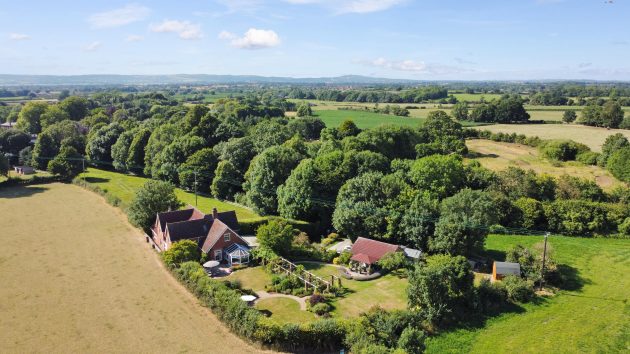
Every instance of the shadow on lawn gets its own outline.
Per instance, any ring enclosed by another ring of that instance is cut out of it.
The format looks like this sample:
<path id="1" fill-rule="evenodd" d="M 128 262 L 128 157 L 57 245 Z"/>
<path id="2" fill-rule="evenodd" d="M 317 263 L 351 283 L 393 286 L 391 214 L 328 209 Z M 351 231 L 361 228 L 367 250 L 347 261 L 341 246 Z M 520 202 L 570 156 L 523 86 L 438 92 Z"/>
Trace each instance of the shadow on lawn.
<path id="1" fill-rule="evenodd" d="M 106 183 L 110 181 L 110 179 L 108 178 L 97 177 L 93 177 L 87 176 L 89 177 L 85 177 L 82 179 L 89 183 Z"/>
<path id="2" fill-rule="evenodd" d="M 467 155 L 466 153 L 466 158 L 474 159 L 475 158 L 497 158 L 500 156 L 499 155 L 491 153 L 487 154 L 481 153 L 474 151 L 469 151 Z"/>
<path id="3" fill-rule="evenodd" d="M 0 189 L 0 199 L 7 198 L 18 198 L 27 197 L 47 191 L 48 189 L 47 187 L 35 186 L 13 186 L 6 189 Z"/>
<path id="4" fill-rule="evenodd" d="M 591 281 L 580 276 L 579 270 L 573 267 L 563 264 L 558 265 L 558 269 L 561 279 L 559 288 L 562 290 L 571 291 L 580 291 L 584 286 L 592 283 Z"/>

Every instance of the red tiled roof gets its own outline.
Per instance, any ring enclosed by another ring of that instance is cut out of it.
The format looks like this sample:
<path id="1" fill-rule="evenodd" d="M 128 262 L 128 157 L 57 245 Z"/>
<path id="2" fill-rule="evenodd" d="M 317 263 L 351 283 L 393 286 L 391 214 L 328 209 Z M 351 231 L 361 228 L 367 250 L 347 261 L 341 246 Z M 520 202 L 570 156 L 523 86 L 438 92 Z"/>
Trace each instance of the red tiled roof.
<path id="1" fill-rule="evenodd" d="M 373 257 L 371 257 L 365 254 L 361 253 L 354 255 L 351 258 L 351 260 L 367 264 L 373 264 L 377 262 L 377 260 Z"/>
<path id="2" fill-rule="evenodd" d="M 166 223 L 173 223 L 204 218 L 204 214 L 194 208 L 179 210 L 158 213 L 158 219 L 163 233 L 166 227 Z"/>
<path id="3" fill-rule="evenodd" d="M 361 237 L 359 237 L 353 245 L 351 251 L 353 255 L 352 259 L 368 264 L 372 264 L 378 261 L 386 254 L 396 252 L 400 250 L 399 246 L 383 242 Z M 363 258 L 363 260 L 355 259 L 355 257 Z"/>

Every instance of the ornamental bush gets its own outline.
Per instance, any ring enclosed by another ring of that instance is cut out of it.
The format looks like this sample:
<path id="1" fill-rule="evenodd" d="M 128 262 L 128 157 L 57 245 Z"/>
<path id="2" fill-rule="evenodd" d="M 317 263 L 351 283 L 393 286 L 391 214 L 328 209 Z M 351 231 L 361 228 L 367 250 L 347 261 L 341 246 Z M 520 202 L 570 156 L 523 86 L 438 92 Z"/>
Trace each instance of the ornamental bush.
<path id="1" fill-rule="evenodd" d="M 521 278 L 516 276 L 506 276 L 503 280 L 508 297 L 511 301 L 523 303 L 530 301 L 534 296 L 533 282 Z"/>
<path id="2" fill-rule="evenodd" d="M 310 310 L 314 313 L 320 316 L 324 315 L 330 312 L 332 309 L 330 305 L 326 303 L 318 303 L 313 306 L 312 306 Z"/>

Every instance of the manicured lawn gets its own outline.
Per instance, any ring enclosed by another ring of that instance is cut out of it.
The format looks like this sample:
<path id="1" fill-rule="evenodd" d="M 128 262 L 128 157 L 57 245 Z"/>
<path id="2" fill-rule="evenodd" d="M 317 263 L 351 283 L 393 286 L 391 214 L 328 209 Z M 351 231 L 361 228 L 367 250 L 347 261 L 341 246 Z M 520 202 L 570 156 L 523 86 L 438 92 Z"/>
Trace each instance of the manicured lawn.
<path id="1" fill-rule="evenodd" d="M 271 315 L 271 319 L 279 323 L 292 323 L 299 324 L 315 320 L 316 316 L 311 312 L 300 310 L 300 306 L 298 302 L 289 298 L 269 298 L 261 300 L 256 303 L 256 308 L 264 312 L 268 311 Z"/>
<path id="2" fill-rule="evenodd" d="M 418 127 L 423 121 L 423 119 L 410 117 L 401 117 L 364 111 L 344 110 L 318 110 L 313 113 L 322 120 L 329 127 L 337 127 L 346 120 L 352 120 L 359 128 L 364 129 L 376 127 L 382 125 L 388 125 L 409 126 Z"/>
<path id="3" fill-rule="evenodd" d="M 402 279 L 390 274 L 373 280 L 363 281 L 348 280 L 342 278 L 342 285 L 348 289 L 348 293 L 332 302 L 335 309 L 333 313 L 344 318 L 355 317 L 375 306 L 379 306 L 386 309 L 405 309 L 407 302 L 407 297 L 406 293 L 407 279 Z M 330 275 L 338 275 L 338 268 L 328 265 L 323 265 L 308 263 L 303 264 L 306 269 L 326 279 L 330 279 Z"/>
<path id="4" fill-rule="evenodd" d="M 171 276 L 145 241 L 140 231 L 129 225 L 124 214 L 120 210 L 106 204 L 102 197 L 77 186 L 54 183 L 45 185 L 3 188 L 0 192 L 0 211 L 5 222 L 0 237 L 0 351 L 4 353 L 179 353 L 209 352 L 214 348 L 227 352 L 249 353 L 259 351 L 229 331 L 218 319 Z"/>
<path id="5" fill-rule="evenodd" d="M 469 156 L 478 161 L 486 168 L 496 171 L 504 170 L 511 166 L 534 170 L 535 172 L 549 174 L 557 177 L 566 174 L 587 179 L 595 182 L 604 189 L 609 189 L 623 184 L 608 171 L 598 166 L 590 166 L 574 161 L 557 163 L 553 164 L 545 158 L 540 156 L 538 149 L 526 145 L 498 142 L 482 139 L 473 139 L 465 141 L 469 150 Z"/>
<path id="6" fill-rule="evenodd" d="M 241 283 L 242 288 L 251 289 L 255 291 L 264 290 L 266 285 L 271 283 L 271 275 L 265 271 L 262 267 L 250 267 L 235 271 L 225 279 L 230 280 L 235 280 Z"/>
<path id="7" fill-rule="evenodd" d="M 86 172 L 81 174 L 80 177 L 92 184 L 96 185 L 119 198 L 124 204 L 128 205 L 133 199 L 135 195 L 135 191 L 141 187 L 148 179 L 143 177 L 134 176 L 93 168 L 89 168 Z M 219 211 L 235 210 L 239 219 L 242 220 L 261 217 L 250 209 L 231 203 L 225 202 L 212 198 L 204 196 L 198 196 L 198 204 L 197 208 L 206 213 L 211 213 L 212 209 L 216 207 Z M 195 205 L 195 198 L 194 194 L 177 188 L 175 191 L 178 198 L 183 202 L 190 205 Z"/>
<path id="8" fill-rule="evenodd" d="M 568 237 L 552 236 L 549 241 L 558 262 L 569 267 L 566 273 L 573 273 L 572 288 L 544 301 L 541 305 L 527 304 L 521 307 L 522 313 L 508 313 L 488 320 L 483 328 L 459 329 L 430 339 L 427 343 L 427 353 L 459 352 L 474 353 L 612 353 L 628 352 L 630 346 L 630 306 L 628 302 L 630 291 L 630 240 L 572 238 Z M 504 236 L 490 235 L 485 246 L 495 255 L 501 255 L 514 244 L 532 245 L 541 241 L 542 237 L 526 236 Z"/>
<path id="9" fill-rule="evenodd" d="M 347 289 L 347 293 L 331 302 L 335 309 L 332 314 L 345 318 L 355 317 L 377 305 L 387 309 L 404 309 L 406 305 L 406 290 L 407 280 L 399 278 L 393 275 L 387 275 L 378 279 L 367 281 L 359 281 L 342 279 L 342 285 Z M 254 290 L 264 290 L 264 286 L 270 283 L 271 276 L 260 267 L 253 267 L 235 272 L 225 279 L 232 280 L 238 280 L 243 288 L 248 288 Z M 338 275 L 338 268 L 332 266 L 309 263 L 301 263 L 307 270 L 329 281 L 331 275 Z"/>

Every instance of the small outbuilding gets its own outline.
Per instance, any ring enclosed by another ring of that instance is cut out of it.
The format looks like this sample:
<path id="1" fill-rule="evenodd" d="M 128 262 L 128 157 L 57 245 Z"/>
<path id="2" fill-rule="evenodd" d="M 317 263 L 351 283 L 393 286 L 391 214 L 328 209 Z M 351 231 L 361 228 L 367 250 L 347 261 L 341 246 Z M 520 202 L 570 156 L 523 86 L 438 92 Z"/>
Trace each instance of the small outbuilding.
<path id="1" fill-rule="evenodd" d="M 495 281 L 503 279 L 506 276 L 512 275 L 520 277 L 521 273 L 520 265 L 519 263 L 505 262 L 496 262 L 496 260 L 493 264 L 492 275 L 492 281 Z"/>
<path id="2" fill-rule="evenodd" d="M 36 172 L 34 168 L 29 166 L 14 166 L 14 169 L 17 174 L 22 175 L 30 175 L 35 173 Z"/>

